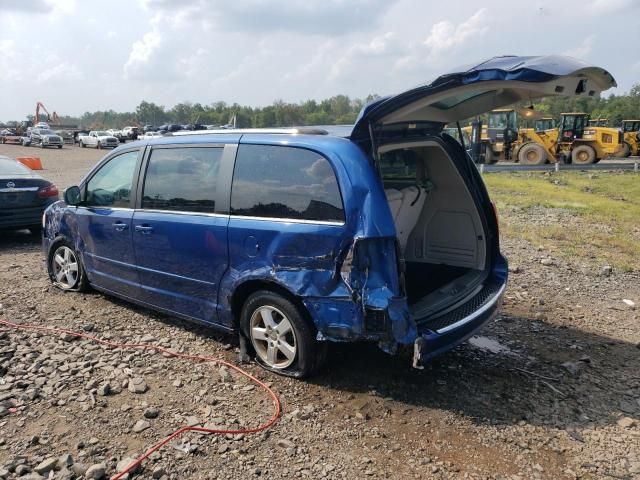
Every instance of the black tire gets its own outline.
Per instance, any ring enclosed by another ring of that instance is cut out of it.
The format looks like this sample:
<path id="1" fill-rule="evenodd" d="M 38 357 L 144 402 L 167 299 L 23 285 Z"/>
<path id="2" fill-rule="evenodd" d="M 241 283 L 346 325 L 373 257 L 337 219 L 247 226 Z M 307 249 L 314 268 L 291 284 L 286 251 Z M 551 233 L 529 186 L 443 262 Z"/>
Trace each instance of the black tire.
<path id="1" fill-rule="evenodd" d="M 497 163 L 499 158 L 495 154 L 490 144 L 486 144 L 485 149 L 485 163 L 488 164 L 493 164 Z"/>
<path id="2" fill-rule="evenodd" d="M 320 369 L 326 358 L 326 344 L 318 342 L 316 338 L 317 330 L 309 318 L 308 314 L 284 296 L 269 290 L 261 290 L 255 292 L 248 297 L 243 306 L 240 317 L 240 327 L 247 340 L 247 344 L 252 347 L 256 362 L 266 369 L 278 374 L 299 378 L 308 377 Z M 290 359 L 283 355 L 279 347 L 275 346 L 277 341 L 280 346 L 280 338 L 290 348 L 292 338 L 295 354 Z M 271 311 L 270 319 L 277 324 L 276 328 L 269 330 L 267 323 L 263 321 L 261 314 L 265 309 Z M 279 336 L 277 329 L 283 324 L 286 319 L 291 327 L 287 336 Z M 266 359 L 269 343 L 275 352 L 271 363 Z M 261 335 L 251 334 L 255 330 L 263 330 L 265 339 L 255 339 Z M 265 324 L 266 328 L 259 327 L 261 323 Z"/>
<path id="3" fill-rule="evenodd" d="M 77 252 L 72 244 L 65 239 L 61 239 L 52 243 L 47 256 L 47 269 L 50 279 L 54 286 L 64 291 L 72 291 L 79 292 L 86 291 L 89 285 L 83 265 L 81 257 Z M 56 276 L 57 267 L 53 265 L 56 260 L 56 255 L 63 248 L 69 249 L 75 255 L 75 262 L 77 265 L 77 277 L 74 282 L 69 282 L 66 277 L 60 282 Z"/>
<path id="4" fill-rule="evenodd" d="M 523 165 L 544 165 L 547 161 L 547 154 L 545 150 L 542 146 L 534 142 L 530 142 L 526 143 L 519 148 L 517 158 L 519 163 Z"/>
<path id="5" fill-rule="evenodd" d="M 82 142 L 79 142 L 80 147 L 82 148 L 86 148 L 86 144 L 85 146 L 84 142 L 80 141 Z"/>
<path id="6" fill-rule="evenodd" d="M 64 146 L 60 145 L 59 144 L 58 149 L 62 149 L 63 147 Z"/>
<path id="7" fill-rule="evenodd" d="M 96 147 L 98 149 L 102 149 L 102 145 L 101 142 L 98 141 Z"/>
<path id="8" fill-rule="evenodd" d="M 579 165 L 592 164 L 597 162 L 595 150 L 591 146 L 587 145 L 580 145 L 573 149 L 571 153 L 572 163 Z"/>
<path id="9" fill-rule="evenodd" d="M 632 150 L 631 146 L 628 142 L 624 141 L 622 145 L 622 148 L 619 154 L 620 157 L 627 158 L 632 154 L 631 150 Z"/>

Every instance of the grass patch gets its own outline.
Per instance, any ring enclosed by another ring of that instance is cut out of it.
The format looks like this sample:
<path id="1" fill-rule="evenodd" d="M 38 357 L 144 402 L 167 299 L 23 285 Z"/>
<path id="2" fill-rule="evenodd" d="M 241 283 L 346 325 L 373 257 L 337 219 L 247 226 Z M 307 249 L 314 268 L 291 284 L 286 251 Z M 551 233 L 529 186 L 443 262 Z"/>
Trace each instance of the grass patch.
<path id="1" fill-rule="evenodd" d="M 608 263 L 621 270 L 640 270 L 640 175 L 630 172 L 519 172 L 515 173 L 487 173 L 484 178 L 492 198 L 498 208 L 503 233 L 509 237 L 523 238 L 566 256 L 572 256 L 600 264 Z"/>

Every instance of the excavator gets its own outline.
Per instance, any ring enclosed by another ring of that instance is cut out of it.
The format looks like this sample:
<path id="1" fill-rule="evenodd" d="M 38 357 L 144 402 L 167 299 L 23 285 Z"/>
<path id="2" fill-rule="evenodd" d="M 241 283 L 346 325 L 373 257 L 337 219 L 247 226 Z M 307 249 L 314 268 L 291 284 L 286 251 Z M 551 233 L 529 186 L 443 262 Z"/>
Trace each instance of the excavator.
<path id="1" fill-rule="evenodd" d="M 640 155 L 640 120 L 622 120 L 623 146 L 620 156 L 627 158 L 631 155 L 637 156 Z"/>
<path id="2" fill-rule="evenodd" d="M 40 110 L 43 110 L 46 115 L 46 122 L 51 122 L 55 124 L 59 124 L 60 120 L 55 110 L 51 115 L 42 102 L 38 101 L 36 105 L 35 115 L 33 123 L 34 123 L 34 126 L 41 121 L 40 114 Z"/>
<path id="3" fill-rule="evenodd" d="M 520 133 L 516 148 L 513 155 L 521 164 L 532 165 L 537 165 L 549 162 L 555 163 L 561 161 L 565 163 L 584 164 L 596 163 L 603 158 L 618 154 L 622 149 L 622 130 L 607 127 L 589 126 L 589 114 L 581 112 L 561 113 L 561 120 L 558 128 L 549 130 L 537 131 L 530 129 Z"/>

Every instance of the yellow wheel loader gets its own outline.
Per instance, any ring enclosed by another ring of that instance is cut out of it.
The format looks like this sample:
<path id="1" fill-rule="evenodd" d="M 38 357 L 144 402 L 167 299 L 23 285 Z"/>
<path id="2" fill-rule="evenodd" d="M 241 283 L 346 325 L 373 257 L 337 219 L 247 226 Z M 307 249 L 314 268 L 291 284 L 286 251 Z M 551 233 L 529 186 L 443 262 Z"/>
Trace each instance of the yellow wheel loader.
<path id="1" fill-rule="evenodd" d="M 604 158 L 618 154 L 622 148 L 622 133 L 619 129 L 604 127 L 588 127 L 589 114 L 584 113 L 562 113 L 558 129 L 539 131 L 530 128 L 520 132 L 516 150 L 513 154 L 519 163 L 529 165 L 543 164 L 548 162 L 555 163 L 560 161 L 577 164 L 589 164 L 596 163 Z"/>
<path id="2" fill-rule="evenodd" d="M 631 155 L 637 156 L 640 155 L 640 120 L 622 120 L 623 143 L 620 156 L 627 158 Z"/>
<path id="3" fill-rule="evenodd" d="M 518 136 L 517 131 L 517 117 L 515 109 L 496 109 L 487 113 L 487 122 L 482 124 L 481 135 L 481 153 L 484 157 L 484 163 L 489 164 L 493 164 L 501 160 L 508 160 L 512 158 L 513 145 Z M 470 138 L 472 131 L 472 126 L 467 126 L 462 128 L 463 133 Z"/>
<path id="4" fill-rule="evenodd" d="M 608 119 L 604 118 L 598 118 L 596 119 L 589 119 L 588 122 L 588 126 L 591 127 L 608 127 L 609 123 Z"/>
<path id="5" fill-rule="evenodd" d="M 543 117 L 538 120 L 535 121 L 535 131 L 542 131 L 554 129 L 556 128 L 555 120 L 551 117 Z"/>

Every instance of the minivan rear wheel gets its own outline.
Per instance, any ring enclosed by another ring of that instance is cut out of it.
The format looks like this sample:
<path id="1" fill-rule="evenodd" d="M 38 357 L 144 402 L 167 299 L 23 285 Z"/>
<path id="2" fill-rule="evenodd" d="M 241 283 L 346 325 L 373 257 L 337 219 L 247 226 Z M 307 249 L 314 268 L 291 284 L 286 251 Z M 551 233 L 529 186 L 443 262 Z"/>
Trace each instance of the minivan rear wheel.
<path id="1" fill-rule="evenodd" d="M 316 371 L 321 366 L 325 359 L 326 345 L 318 343 L 316 339 L 316 329 L 306 317 L 303 311 L 282 295 L 268 290 L 260 290 L 250 295 L 245 302 L 241 314 L 241 327 L 244 334 L 249 340 L 255 354 L 256 361 L 265 368 L 279 374 L 301 378 L 308 376 Z"/>

